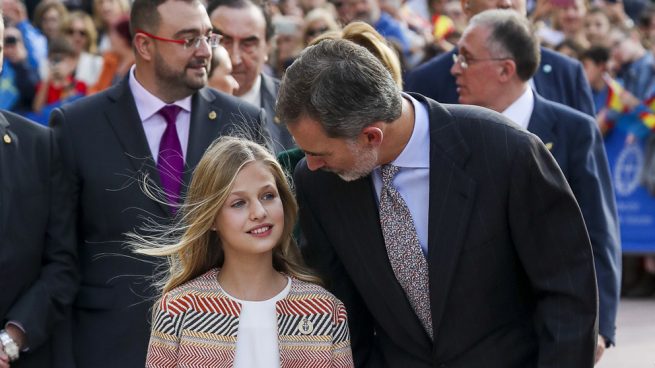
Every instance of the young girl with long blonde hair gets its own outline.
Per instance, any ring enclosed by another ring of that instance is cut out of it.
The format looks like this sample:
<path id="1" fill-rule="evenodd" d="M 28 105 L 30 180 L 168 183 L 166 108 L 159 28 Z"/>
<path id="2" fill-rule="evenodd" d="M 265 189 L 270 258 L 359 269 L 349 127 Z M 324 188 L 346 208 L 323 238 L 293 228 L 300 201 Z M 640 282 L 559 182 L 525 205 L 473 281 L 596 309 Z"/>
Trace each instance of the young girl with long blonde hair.
<path id="1" fill-rule="evenodd" d="M 291 235 L 297 211 L 295 200 L 280 166 L 266 149 L 248 140 L 223 136 L 211 145 L 196 167 L 185 201 L 179 210 L 180 224 L 169 229 L 163 235 L 152 237 L 132 234 L 132 243 L 140 254 L 168 257 L 169 269 L 161 284 L 162 296 L 155 307 L 146 367 L 353 367 L 345 307 L 342 303 L 318 284 L 319 280 L 302 265 L 300 253 Z"/>

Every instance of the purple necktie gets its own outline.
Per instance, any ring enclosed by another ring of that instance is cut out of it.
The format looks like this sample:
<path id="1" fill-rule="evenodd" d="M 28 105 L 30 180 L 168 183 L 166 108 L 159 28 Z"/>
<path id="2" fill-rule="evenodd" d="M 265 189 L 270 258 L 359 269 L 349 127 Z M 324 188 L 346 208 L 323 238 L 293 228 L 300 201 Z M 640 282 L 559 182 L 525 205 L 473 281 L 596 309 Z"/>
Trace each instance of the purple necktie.
<path id="1" fill-rule="evenodd" d="M 176 118 L 181 109 L 178 105 L 166 105 L 157 112 L 165 119 L 167 125 L 160 142 L 157 165 L 163 189 L 166 194 L 169 204 L 173 205 L 177 205 L 179 201 L 180 190 L 182 182 L 182 175 L 184 168 L 184 160 L 180 142 L 176 128 Z"/>

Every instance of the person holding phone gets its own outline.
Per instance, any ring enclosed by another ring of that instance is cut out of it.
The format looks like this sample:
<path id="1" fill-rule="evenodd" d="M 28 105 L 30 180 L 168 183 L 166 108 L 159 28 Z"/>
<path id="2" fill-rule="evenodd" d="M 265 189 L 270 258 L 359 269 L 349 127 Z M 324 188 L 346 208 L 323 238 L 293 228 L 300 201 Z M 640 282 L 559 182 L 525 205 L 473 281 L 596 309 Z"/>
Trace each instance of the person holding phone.
<path id="1" fill-rule="evenodd" d="M 3 90 L 0 100 L 0 108 L 9 109 L 14 112 L 21 113 L 31 111 L 37 85 L 39 81 L 39 77 L 37 69 L 29 63 L 28 54 L 21 32 L 15 27 L 9 26 L 5 29 L 4 42 L 4 53 L 6 60 L 6 70 L 3 74 L 2 78 L 8 78 L 10 86 L 14 87 L 14 94 L 15 98 L 11 98 L 3 93 L 9 93 L 9 90 Z"/>
<path id="2" fill-rule="evenodd" d="M 74 50 L 71 44 L 64 38 L 59 38 L 51 41 L 49 45 L 48 55 L 49 69 L 47 77 L 37 86 L 37 92 L 33 104 L 33 108 L 34 112 L 39 113 L 45 106 L 54 105 L 76 96 L 81 96 L 85 95 L 87 86 L 82 82 L 75 79 L 74 74 L 77 65 Z"/>

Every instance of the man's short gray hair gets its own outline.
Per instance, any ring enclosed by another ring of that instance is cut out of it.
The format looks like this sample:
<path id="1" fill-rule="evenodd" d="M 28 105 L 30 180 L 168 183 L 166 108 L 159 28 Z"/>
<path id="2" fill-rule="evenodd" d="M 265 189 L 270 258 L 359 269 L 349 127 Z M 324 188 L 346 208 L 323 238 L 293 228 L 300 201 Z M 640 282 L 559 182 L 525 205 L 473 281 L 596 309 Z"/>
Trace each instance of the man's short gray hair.
<path id="1" fill-rule="evenodd" d="M 539 41 L 528 19 L 517 12 L 509 9 L 493 9 L 479 13 L 471 19 L 467 28 L 469 29 L 477 26 L 485 27 L 491 30 L 491 34 L 486 44 L 492 57 L 508 57 L 515 61 L 517 68 L 517 74 L 522 81 L 526 81 L 530 79 L 537 70 L 540 62 L 540 54 Z"/>
<path id="2" fill-rule="evenodd" d="M 402 108 L 402 98 L 399 88 L 391 75 L 381 62 L 366 49 L 350 41 L 341 40 L 325 40 L 306 49 L 287 70 L 281 82 L 276 109 L 277 114 L 280 120 L 292 125 L 302 118 L 309 118 L 321 124 L 327 136 L 335 138 L 355 138 L 367 126 L 378 121 L 391 122 L 399 118 Z"/>

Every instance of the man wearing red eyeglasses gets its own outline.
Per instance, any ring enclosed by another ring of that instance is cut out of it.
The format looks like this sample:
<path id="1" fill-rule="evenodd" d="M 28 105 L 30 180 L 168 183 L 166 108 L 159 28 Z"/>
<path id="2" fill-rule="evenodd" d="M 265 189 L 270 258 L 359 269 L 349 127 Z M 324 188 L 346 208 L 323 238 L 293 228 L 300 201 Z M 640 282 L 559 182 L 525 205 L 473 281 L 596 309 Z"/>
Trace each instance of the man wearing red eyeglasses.
<path id="1" fill-rule="evenodd" d="M 133 255 L 125 243 L 125 233 L 135 231 L 142 233 L 145 225 L 164 224 L 174 220 L 195 166 L 208 145 L 220 135 L 248 132 L 254 140 L 265 141 L 264 112 L 239 100 L 206 87 L 212 47 L 218 45 L 220 37 L 212 33 L 212 26 L 203 4 L 197 0 L 135 0 L 129 17 L 136 63 L 122 82 L 98 94 L 84 98 L 54 111 L 50 120 L 61 146 L 66 177 L 75 186 L 76 200 L 77 246 L 81 283 L 72 313 L 72 351 L 76 367 L 108 367 L 135 368 L 144 366 L 150 330 L 150 311 L 157 292 L 151 284 L 158 264 L 155 260 Z"/>

